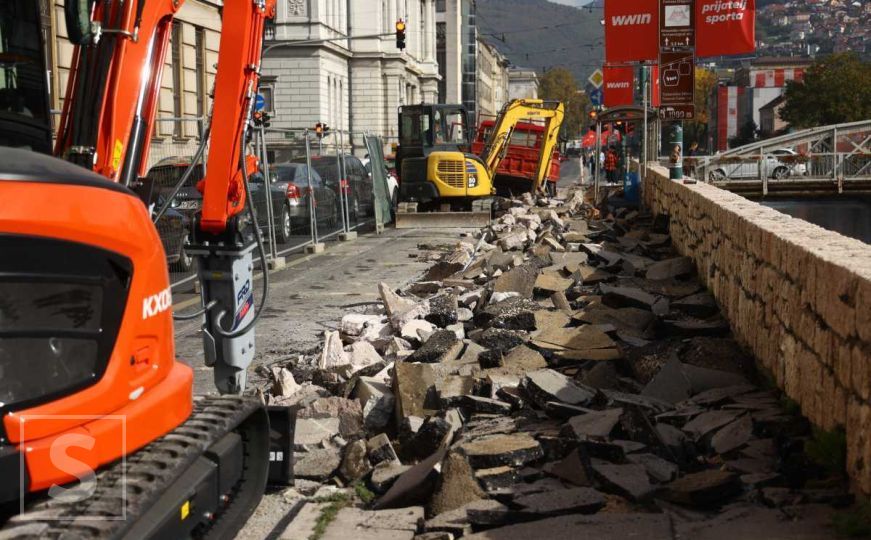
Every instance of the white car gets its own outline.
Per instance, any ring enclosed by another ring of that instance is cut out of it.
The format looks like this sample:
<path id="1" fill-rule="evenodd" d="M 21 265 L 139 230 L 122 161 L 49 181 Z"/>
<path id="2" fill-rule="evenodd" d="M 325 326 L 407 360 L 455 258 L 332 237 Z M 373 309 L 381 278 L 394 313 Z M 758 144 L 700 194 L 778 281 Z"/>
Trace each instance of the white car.
<path id="1" fill-rule="evenodd" d="M 783 179 L 792 176 L 806 176 L 808 172 L 807 165 L 792 158 L 799 156 L 798 152 L 788 148 L 779 148 L 770 151 L 764 158 L 764 165 L 767 176 L 774 179 Z M 737 163 L 719 163 L 709 174 L 709 178 L 714 181 L 726 179 L 759 178 L 760 174 L 760 161 L 749 158 Z"/>
<path id="2" fill-rule="evenodd" d="M 391 202 L 391 208 L 395 207 L 395 204 L 398 199 L 398 182 L 395 176 L 387 171 L 386 166 L 385 167 L 385 173 L 387 182 L 389 198 Z M 372 171 L 370 158 L 367 156 L 361 159 L 361 161 L 371 178 Z"/>

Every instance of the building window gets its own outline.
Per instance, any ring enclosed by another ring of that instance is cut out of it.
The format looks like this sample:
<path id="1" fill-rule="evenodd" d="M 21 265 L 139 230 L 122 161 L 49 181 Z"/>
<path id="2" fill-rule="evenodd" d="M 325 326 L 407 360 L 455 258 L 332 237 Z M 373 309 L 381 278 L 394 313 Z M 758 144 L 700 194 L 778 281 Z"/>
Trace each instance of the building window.
<path id="1" fill-rule="evenodd" d="M 264 106 L 262 110 L 273 115 L 274 111 L 274 89 L 272 85 L 265 85 L 258 88 L 258 93 L 263 96 L 264 100 Z"/>
<path id="2" fill-rule="evenodd" d="M 171 35 L 172 88 L 173 98 L 173 117 L 177 118 L 181 118 L 183 114 L 183 98 L 184 90 L 183 85 L 182 44 L 182 31 L 181 24 L 173 21 Z M 183 137 L 182 124 L 181 120 L 173 123 L 173 136 L 178 137 Z"/>
<path id="3" fill-rule="evenodd" d="M 446 10 L 446 0 L 436 0 L 436 11 L 439 13 L 444 13 Z"/>
<path id="4" fill-rule="evenodd" d="M 205 117 L 208 113 L 208 76 L 206 66 L 206 49 L 205 28 L 196 28 L 195 41 L 195 58 L 196 80 L 197 110 L 197 116 L 201 118 Z"/>

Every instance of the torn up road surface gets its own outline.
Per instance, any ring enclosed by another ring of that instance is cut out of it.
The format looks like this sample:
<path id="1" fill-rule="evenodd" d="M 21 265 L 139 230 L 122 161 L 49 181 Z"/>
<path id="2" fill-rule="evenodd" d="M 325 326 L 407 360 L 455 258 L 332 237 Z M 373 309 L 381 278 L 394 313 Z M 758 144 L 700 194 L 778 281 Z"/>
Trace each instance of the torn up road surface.
<path id="1" fill-rule="evenodd" d="M 494 223 L 472 237 L 456 237 L 420 247 L 419 259 L 439 258 L 419 281 L 405 285 L 387 280 L 371 289 L 379 302 L 338 313 L 315 350 L 270 365 L 260 391 L 268 403 L 298 406 L 296 485 L 282 494 L 299 513 L 283 522 L 278 537 L 309 538 L 317 528 L 322 538 L 571 538 L 624 539 L 829 538 L 834 534 L 828 525 L 833 509 L 853 502 L 843 478 L 804 452 L 814 437 L 805 419 L 786 409 L 780 394 L 763 383 L 752 361 L 737 345 L 716 304 L 696 279 L 694 266 L 672 250 L 665 220 L 626 209 L 597 211 L 585 203 L 582 191 L 569 189 L 552 199 L 530 196 L 500 202 Z"/>

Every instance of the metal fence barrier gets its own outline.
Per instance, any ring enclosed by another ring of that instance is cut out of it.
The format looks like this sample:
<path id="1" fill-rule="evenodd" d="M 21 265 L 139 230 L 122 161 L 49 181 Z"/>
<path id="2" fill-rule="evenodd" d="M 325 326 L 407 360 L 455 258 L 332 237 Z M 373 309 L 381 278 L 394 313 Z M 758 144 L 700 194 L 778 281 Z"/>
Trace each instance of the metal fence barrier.
<path id="1" fill-rule="evenodd" d="M 267 251 L 268 260 L 273 261 L 329 241 L 352 237 L 355 232 L 368 226 L 380 231 L 391 218 L 391 196 L 395 187 L 389 186 L 381 139 L 368 133 L 353 133 L 333 130 L 319 138 L 314 131 L 256 127 L 246 153 L 257 157 L 259 165 L 256 171 L 249 171 L 250 198 Z M 196 273 L 195 262 L 184 252 L 184 243 L 189 234 L 194 215 L 200 208 L 202 198 L 195 186 L 205 174 L 205 163 L 197 163 L 193 173 L 172 202 L 169 212 L 156 224 L 166 251 L 174 292 L 187 292 L 195 287 Z M 149 160 L 150 167 L 147 174 L 163 190 L 168 191 L 177 183 L 190 165 L 204 131 L 204 123 L 195 119 L 164 119 L 157 120 L 162 127 L 155 133 L 195 133 L 193 137 L 156 139 Z"/>
<path id="2" fill-rule="evenodd" d="M 270 262 L 308 248 L 369 227 L 379 232 L 392 218 L 392 210 L 395 200 L 396 182 L 389 180 L 383 152 L 384 140 L 370 133 L 332 130 L 320 138 L 312 130 L 257 127 L 245 152 L 258 157 L 258 171 L 248 171 L 254 209 Z M 156 117 L 146 175 L 158 189 L 158 206 L 166 202 L 164 197 L 176 185 L 192 162 L 206 129 L 206 119 L 198 117 Z M 205 176 L 207 147 L 203 161 L 197 164 L 191 175 L 171 202 L 169 211 L 155 224 L 165 251 L 173 292 L 192 292 L 196 287 L 196 261 L 185 252 L 195 214 L 201 209 L 202 197 L 195 185 Z"/>

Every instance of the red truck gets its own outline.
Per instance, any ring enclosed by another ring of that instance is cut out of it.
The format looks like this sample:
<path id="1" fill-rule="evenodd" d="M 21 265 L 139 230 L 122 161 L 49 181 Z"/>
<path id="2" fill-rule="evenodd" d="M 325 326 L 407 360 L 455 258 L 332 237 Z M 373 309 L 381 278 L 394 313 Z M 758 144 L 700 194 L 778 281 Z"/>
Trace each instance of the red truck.
<path id="1" fill-rule="evenodd" d="M 545 135 L 545 125 L 526 122 L 520 122 L 516 126 L 511 136 L 506 155 L 498 166 L 494 184 L 499 195 L 506 196 L 528 191 L 535 178 L 538 167 L 542 139 Z M 481 155 L 486 141 L 495 124 L 494 120 L 483 120 L 479 126 L 475 139 L 472 143 L 472 152 L 477 155 Z M 548 192 L 555 192 L 556 184 L 560 176 L 560 156 L 558 150 L 554 150 L 551 159 L 551 164 L 546 179 Z"/>

